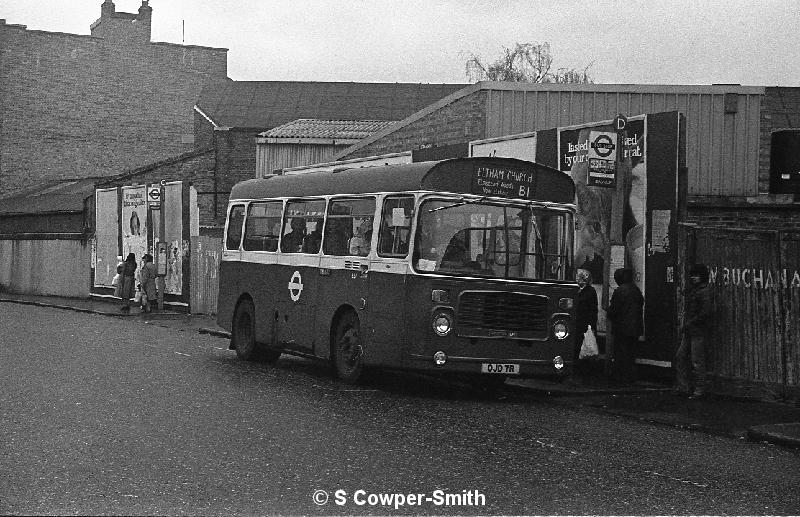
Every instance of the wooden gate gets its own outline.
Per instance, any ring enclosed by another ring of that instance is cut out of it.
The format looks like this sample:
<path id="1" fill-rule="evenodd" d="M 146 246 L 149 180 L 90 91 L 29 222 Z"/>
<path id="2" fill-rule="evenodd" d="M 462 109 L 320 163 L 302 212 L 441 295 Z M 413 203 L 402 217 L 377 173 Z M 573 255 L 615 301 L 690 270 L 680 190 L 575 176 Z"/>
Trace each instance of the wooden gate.
<path id="1" fill-rule="evenodd" d="M 191 285 L 190 312 L 198 314 L 216 314 L 217 304 L 219 263 L 221 254 L 222 240 L 218 237 L 199 236 L 191 239 Z"/>
<path id="2" fill-rule="evenodd" d="M 714 323 L 708 350 L 708 369 L 717 382 L 725 384 L 724 388 L 751 391 L 755 388 L 763 396 L 782 398 L 788 396 L 795 397 L 800 387 L 800 290 L 800 232 L 737 230 L 714 228 L 695 228 L 693 242 L 695 261 L 708 265 L 714 304 Z"/>

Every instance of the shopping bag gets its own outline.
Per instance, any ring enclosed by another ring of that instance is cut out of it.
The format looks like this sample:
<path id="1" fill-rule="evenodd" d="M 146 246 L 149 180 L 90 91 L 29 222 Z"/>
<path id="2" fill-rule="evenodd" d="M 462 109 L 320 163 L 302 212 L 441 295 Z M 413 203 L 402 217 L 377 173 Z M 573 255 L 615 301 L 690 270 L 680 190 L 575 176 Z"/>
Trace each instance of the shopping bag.
<path id="1" fill-rule="evenodd" d="M 121 278 L 121 276 L 118 272 L 113 278 L 111 284 L 111 285 L 117 287 L 115 286 L 119 285 Z"/>
<path id="2" fill-rule="evenodd" d="M 134 300 L 135 303 L 140 303 L 142 298 L 142 291 L 139 289 L 137 289 L 135 293 Z"/>
<path id="3" fill-rule="evenodd" d="M 579 354 L 579 359 L 591 358 L 598 356 L 598 348 L 596 339 L 593 331 L 591 326 L 589 326 L 586 332 L 585 332 Z"/>

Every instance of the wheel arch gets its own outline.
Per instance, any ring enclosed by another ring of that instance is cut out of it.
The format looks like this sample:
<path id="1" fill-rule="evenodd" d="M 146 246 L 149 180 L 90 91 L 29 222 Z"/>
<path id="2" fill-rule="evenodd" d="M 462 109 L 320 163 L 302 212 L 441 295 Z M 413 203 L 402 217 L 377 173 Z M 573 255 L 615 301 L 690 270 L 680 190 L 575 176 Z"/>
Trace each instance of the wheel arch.
<path id="1" fill-rule="evenodd" d="M 337 326 L 341 318 L 346 314 L 351 312 L 360 320 L 358 313 L 354 306 L 347 304 L 342 304 L 335 311 L 330 321 L 329 328 L 329 343 L 328 358 L 333 360 L 335 351 L 335 341 L 336 337 L 335 335 Z"/>

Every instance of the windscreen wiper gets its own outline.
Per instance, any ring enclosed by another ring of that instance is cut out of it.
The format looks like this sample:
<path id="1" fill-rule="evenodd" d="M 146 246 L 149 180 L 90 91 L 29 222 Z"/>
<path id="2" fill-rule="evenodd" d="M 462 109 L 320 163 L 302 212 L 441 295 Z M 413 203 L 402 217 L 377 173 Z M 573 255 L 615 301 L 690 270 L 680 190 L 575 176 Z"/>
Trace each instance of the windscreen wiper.
<path id="1" fill-rule="evenodd" d="M 485 196 L 477 199 L 469 199 L 459 198 L 459 201 L 456 202 L 449 205 L 440 206 L 428 210 L 428 214 L 437 211 L 465 205 L 466 204 L 474 204 L 482 202 L 485 200 Z"/>

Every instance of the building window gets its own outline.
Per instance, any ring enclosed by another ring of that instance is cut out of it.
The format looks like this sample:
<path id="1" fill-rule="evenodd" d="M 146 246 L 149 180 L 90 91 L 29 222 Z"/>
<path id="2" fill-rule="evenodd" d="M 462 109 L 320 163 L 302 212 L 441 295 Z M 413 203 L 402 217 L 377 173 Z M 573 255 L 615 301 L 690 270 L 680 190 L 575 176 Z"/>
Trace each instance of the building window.
<path id="1" fill-rule="evenodd" d="M 770 171 L 770 193 L 800 194 L 800 129 L 787 129 L 773 132 L 771 140 Z"/>

